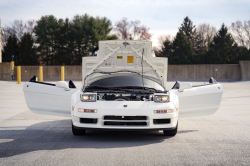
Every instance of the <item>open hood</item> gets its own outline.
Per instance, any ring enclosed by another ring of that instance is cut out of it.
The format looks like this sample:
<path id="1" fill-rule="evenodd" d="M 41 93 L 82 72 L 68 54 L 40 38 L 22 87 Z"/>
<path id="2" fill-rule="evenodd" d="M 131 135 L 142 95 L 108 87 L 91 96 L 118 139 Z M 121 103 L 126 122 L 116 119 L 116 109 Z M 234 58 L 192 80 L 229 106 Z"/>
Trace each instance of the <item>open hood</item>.
<path id="1" fill-rule="evenodd" d="M 143 61 L 143 77 L 154 81 L 166 88 L 167 76 L 167 70 L 168 60 L 167 58 L 153 57 L 151 47 L 152 47 L 152 43 L 148 41 L 134 41 L 111 40 L 107 41 L 99 41 L 99 52 L 98 56 L 84 57 L 82 59 L 82 72 L 83 86 L 86 86 L 95 81 L 101 79 L 108 77 L 119 76 L 132 76 L 141 77 L 142 71 L 142 53 L 144 48 Z"/>

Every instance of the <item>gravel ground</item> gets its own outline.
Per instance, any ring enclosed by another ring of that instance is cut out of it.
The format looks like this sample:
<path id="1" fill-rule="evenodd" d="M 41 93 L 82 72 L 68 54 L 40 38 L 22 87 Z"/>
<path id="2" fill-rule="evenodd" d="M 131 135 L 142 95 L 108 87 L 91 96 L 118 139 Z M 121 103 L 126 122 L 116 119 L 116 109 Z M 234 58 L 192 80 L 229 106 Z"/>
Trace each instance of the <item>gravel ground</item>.
<path id="1" fill-rule="evenodd" d="M 178 134 L 174 137 L 164 137 L 162 131 L 138 132 L 121 132 L 87 131 L 86 135 L 78 137 L 72 135 L 71 130 L 71 120 L 67 118 L 34 114 L 27 108 L 22 90 L 23 84 L 16 84 L 16 82 L 4 81 L 0 81 L 0 165 L 87 165 L 180 165 L 250 165 L 250 82 L 222 82 L 224 89 L 223 97 L 220 108 L 215 114 L 208 116 L 179 119 L 179 127 Z M 82 82 L 78 81 L 74 83 L 80 88 Z M 191 82 L 195 85 L 202 84 L 202 82 Z M 169 82 L 169 89 L 175 82 Z"/>

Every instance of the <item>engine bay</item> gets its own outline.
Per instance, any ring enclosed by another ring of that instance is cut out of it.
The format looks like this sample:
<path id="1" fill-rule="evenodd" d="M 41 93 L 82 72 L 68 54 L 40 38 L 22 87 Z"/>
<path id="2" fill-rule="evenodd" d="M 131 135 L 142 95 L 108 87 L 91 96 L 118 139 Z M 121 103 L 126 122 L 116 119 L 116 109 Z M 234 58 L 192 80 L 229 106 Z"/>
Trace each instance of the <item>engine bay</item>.
<path id="1" fill-rule="evenodd" d="M 153 94 L 145 94 L 141 93 L 131 94 L 113 93 L 98 93 L 97 96 L 97 100 L 106 101 L 153 101 Z"/>

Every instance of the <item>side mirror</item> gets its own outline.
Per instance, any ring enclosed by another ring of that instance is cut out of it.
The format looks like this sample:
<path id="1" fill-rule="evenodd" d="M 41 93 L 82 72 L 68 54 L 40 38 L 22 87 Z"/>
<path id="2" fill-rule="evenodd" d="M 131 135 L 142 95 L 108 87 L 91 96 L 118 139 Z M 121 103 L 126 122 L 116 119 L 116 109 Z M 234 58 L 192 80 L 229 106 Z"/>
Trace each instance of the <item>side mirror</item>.
<path id="1" fill-rule="evenodd" d="M 182 82 L 184 83 L 180 83 L 179 91 L 182 92 L 185 90 L 183 89 L 188 89 L 192 88 L 192 84 L 188 82 Z"/>
<path id="2" fill-rule="evenodd" d="M 60 88 L 64 88 L 65 90 L 69 90 L 68 84 L 64 81 L 59 81 L 56 83 L 56 87 Z"/>

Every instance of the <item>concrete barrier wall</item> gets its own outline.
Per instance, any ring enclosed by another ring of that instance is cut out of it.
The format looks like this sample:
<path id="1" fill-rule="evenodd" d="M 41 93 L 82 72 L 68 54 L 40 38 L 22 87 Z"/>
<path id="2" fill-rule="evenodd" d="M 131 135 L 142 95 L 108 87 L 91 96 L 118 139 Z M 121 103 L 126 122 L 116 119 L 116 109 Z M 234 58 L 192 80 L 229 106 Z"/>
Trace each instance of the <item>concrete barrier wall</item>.
<path id="1" fill-rule="evenodd" d="M 208 78 L 213 77 L 216 79 L 223 79 L 236 80 L 240 80 L 241 78 L 241 74 L 240 65 L 238 64 L 206 64 L 202 65 L 168 65 L 168 79 L 210 79 Z"/>
<path id="2" fill-rule="evenodd" d="M 250 61 L 240 61 L 241 76 L 242 80 L 250 80 Z"/>
<path id="3" fill-rule="evenodd" d="M 0 80 L 10 80 L 11 78 L 11 63 L 9 62 L 3 62 L 1 63 L 0 64 Z"/>
<path id="4" fill-rule="evenodd" d="M 54 79 L 61 80 L 61 66 L 43 66 L 43 79 Z M 64 66 L 65 70 L 65 79 L 81 79 L 82 75 L 82 67 L 80 66 Z M 26 80 L 27 80 L 34 76 L 34 75 L 38 77 L 39 79 L 39 66 L 21 66 L 21 79 Z M 15 71 L 17 74 L 17 69 L 15 66 Z"/>
<path id="5" fill-rule="evenodd" d="M 212 77 L 219 80 L 250 80 L 250 61 L 240 61 L 240 64 L 213 64 L 191 65 L 168 65 L 168 79 L 173 79 L 177 80 L 186 79 L 208 79 Z M 46 81 L 46 79 L 52 79 L 61 80 L 61 66 L 43 66 L 43 77 Z M 65 66 L 65 79 L 82 79 L 82 66 Z M 27 80 L 35 75 L 39 78 L 39 66 L 21 66 L 21 80 Z M 11 80 L 10 72 L 11 66 L 10 62 L 4 62 L 0 64 L 0 80 Z M 15 66 L 15 72 L 17 72 Z M 16 80 L 16 75 L 15 78 Z"/>

